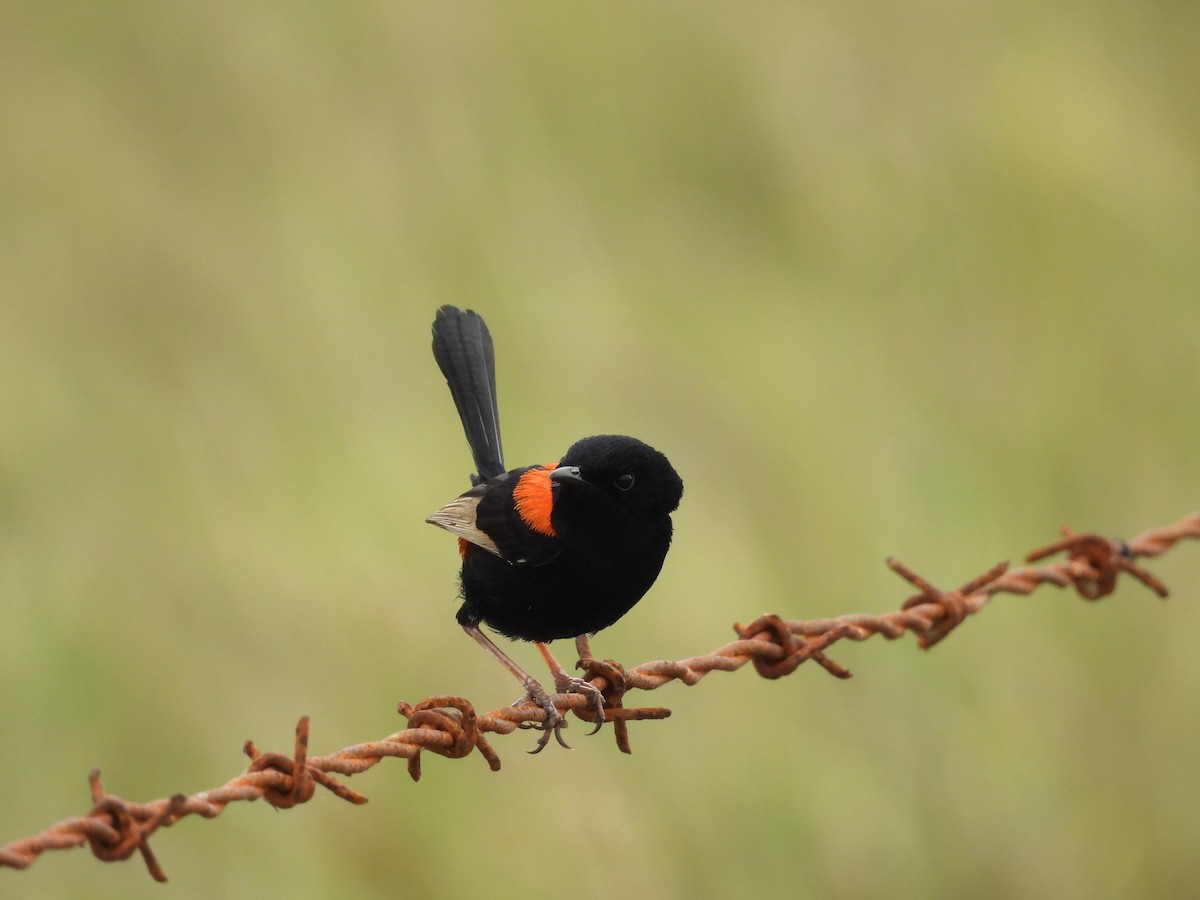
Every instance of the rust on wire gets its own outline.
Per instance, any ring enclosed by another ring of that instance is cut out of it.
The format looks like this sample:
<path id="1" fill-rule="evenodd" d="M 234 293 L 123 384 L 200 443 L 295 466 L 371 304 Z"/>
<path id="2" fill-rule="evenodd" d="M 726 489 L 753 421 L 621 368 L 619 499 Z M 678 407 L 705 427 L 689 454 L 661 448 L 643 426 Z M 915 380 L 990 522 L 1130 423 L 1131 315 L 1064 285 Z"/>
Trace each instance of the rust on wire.
<path id="1" fill-rule="evenodd" d="M 945 592 L 905 565 L 891 558 L 886 564 L 917 590 L 898 610 L 880 615 L 852 614 L 826 619 L 795 621 L 767 614 L 734 628 L 738 638 L 708 654 L 677 661 L 653 661 L 628 669 L 613 660 L 582 659 L 577 665 L 605 697 L 605 722 L 611 722 L 618 749 L 630 753 L 628 722 L 669 717 L 665 707 L 625 707 L 629 690 L 653 690 L 676 680 L 692 686 L 712 671 L 735 671 L 750 662 L 761 677 L 778 680 L 810 660 L 838 679 L 851 676 L 825 653 L 840 640 L 864 641 L 878 634 L 892 641 L 911 631 L 922 648 L 933 647 L 1000 593 L 1027 595 L 1040 586 L 1073 587 L 1082 598 L 1093 602 L 1114 592 L 1121 573 L 1135 578 L 1160 597 L 1167 597 L 1167 587 L 1136 560 L 1158 556 L 1183 539 L 1200 539 L 1200 512 L 1168 526 L 1147 531 L 1128 541 L 1062 529 L 1063 538 L 1029 553 L 1025 562 L 1034 563 L 1063 552 L 1066 558 L 1040 566 L 1016 568 L 1000 563 L 960 587 Z M 320 787 L 348 802 L 362 805 L 367 799 L 338 780 L 367 771 L 387 758 L 404 758 L 413 781 L 420 779 L 422 750 L 452 759 L 466 758 L 476 751 L 494 772 L 501 763 L 485 734 L 508 734 L 527 724 L 544 722 L 545 711 L 531 703 L 499 708 L 481 715 L 463 697 L 435 696 L 398 707 L 408 727 L 381 739 L 351 746 L 325 756 L 309 756 L 309 717 L 299 719 L 292 755 L 261 752 L 251 740 L 244 745 L 250 764 L 246 772 L 219 787 L 189 797 L 181 794 L 147 803 L 132 803 L 104 790 L 98 769 L 89 774 L 92 807 L 84 816 L 62 820 L 38 833 L 0 848 L 0 867 L 27 868 L 45 851 L 87 845 L 103 861 L 124 860 L 139 852 L 155 880 L 167 880 L 148 843 L 151 835 L 191 814 L 213 819 L 231 802 L 262 799 L 279 810 L 308 802 Z M 554 696 L 555 705 L 588 721 L 587 698 L 577 693 Z"/>

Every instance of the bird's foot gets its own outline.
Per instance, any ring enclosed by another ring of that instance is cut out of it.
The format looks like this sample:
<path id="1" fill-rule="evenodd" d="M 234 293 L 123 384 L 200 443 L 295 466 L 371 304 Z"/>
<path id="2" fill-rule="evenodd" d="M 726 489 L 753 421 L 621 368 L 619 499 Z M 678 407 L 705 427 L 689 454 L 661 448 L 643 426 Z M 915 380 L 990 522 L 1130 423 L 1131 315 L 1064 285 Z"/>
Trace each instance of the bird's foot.
<path id="1" fill-rule="evenodd" d="M 551 735 L 564 748 L 571 749 L 562 736 L 561 732 L 568 724 L 565 718 L 555 705 L 552 699 L 534 678 L 528 676 L 524 682 L 526 692 L 513 706 L 517 706 L 529 702 L 533 703 L 544 711 L 545 717 L 542 722 L 530 721 L 523 722 L 517 727 L 540 730 L 542 734 L 538 739 L 534 749 L 528 752 L 535 755 L 540 752 L 548 745 Z"/>
<path id="2" fill-rule="evenodd" d="M 571 749 L 562 736 L 562 730 L 569 725 L 565 717 L 539 683 L 530 676 L 525 682 L 526 693 L 515 705 L 531 701 L 544 711 L 545 719 L 541 722 L 524 722 L 518 727 L 539 729 L 542 733 L 530 754 L 538 754 L 548 745 L 551 735 L 564 748 Z M 588 735 L 596 733 L 605 722 L 603 693 L 588 681 L 561 672 L 555 673 L 555 689 L 557 693 L 576 693 L 585 695 L 588 699 L 587 709 L 592 710 L 595 727 Z"/>
<path id="3" fill-rule="evenodd" d="M 598 732 L 606 720 L 604 710 L 605 701 L 602 691 L 590 682 L 584 679 L 569 675 L 564 671 L 555 672 L 555 687 L 557 692 L 582 694 L 589 700 L 585 709 L 592 712 L 592 720 L 595 726 L 588 736 Z"/>

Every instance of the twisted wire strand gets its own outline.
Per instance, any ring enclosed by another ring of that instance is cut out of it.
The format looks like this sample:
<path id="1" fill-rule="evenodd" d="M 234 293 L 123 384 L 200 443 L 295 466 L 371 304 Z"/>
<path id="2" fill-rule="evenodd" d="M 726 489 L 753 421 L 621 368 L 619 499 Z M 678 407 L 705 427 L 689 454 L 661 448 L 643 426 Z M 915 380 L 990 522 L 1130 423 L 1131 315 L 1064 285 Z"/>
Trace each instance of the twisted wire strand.
<path id="1" fill-rule="evenodd" d="M 626 708 L 622 703 L 628 690 L 650 691 L 676 680 L 692 686 L 712 671 L 735 671 L 750 662 L 762 678 L 781 679 L 810 659 L 834 677 L 848 678 L 851 674 L 824 652 L 841 640 L 864 641 L 878 634 L 892 641 L 911 631 L 922 649 L 934 646 L 998 594 L 1028 595 L 1042 585 L 1073 588 L 1084 600 L 1095 601 L 1114 592 L 1120 575 L 1127 574 L 1164 599 L 1168 588 L 1136 560 L 1157 557 L 1184 539 L 1200 539 L 1200 513 L 1190 514 L 1172 525 L 1146 531 L 1129 541 L 1062 528 L 1062 538 L 1026 555 L 1029 564 L 1063 552 L 1067 558 L 1043 565 L 1012 569 L 1002 562 L 958 588 L 944 592 L 896 559 L 886 564 L 917 590 L 897 610 L 879 615 L 851 614 L 816 620 L 785 620 L 771 613 L 734 627 L 737 639 L 707 654 L 676 661 L 651 661 L 627 670 L 616 661 L 585 658 L 578 665 L 605 696 L 605 720 L 611 723 L 619 750 L 630 753 L 628 722 L 669 717 L 670 710 L 663 707 Z M 0 867 L 27 869 L 44 851 L 88 845 L 97 859 L 119 861 L 139 852 L 153 879 L 167 880 L 148 842 L 151 835 L 189 815 L 214 818 L 233 802 L 262 799 L 281 810 L 309 801 L 320 787 L 349 802 L 362 805 L 368 799 L 336 778 L 360 774 L 389 758 L 405 759 L 412 780 L 420 780 L 422 750 L 457 760 L 477 751 L 494 772 L 501 763 L 485 734 L 504 734 L 543 723 L 546 712 L 531 702 L 479 714 L 463 697 L 432 696 L 413 704 L 399 704 L 408 727 L 381 739 L 354 745 L 323 756 L 308 756 L 309 717 L 299 719 L 291 755 L 262 751 L 250 740 L 243 748 L 250 761 L 247 771 L 221 786 L 189 796 L 179 794 L 145 803 L 130 802 L 104 790 L 98 769 L 88 774 L 92 806 L 85 815 L 62 820 L 36 834 L 0 847 Z M 575 693 L 553 697 L 556 707 L 587 715 L 588 698 Z"/>

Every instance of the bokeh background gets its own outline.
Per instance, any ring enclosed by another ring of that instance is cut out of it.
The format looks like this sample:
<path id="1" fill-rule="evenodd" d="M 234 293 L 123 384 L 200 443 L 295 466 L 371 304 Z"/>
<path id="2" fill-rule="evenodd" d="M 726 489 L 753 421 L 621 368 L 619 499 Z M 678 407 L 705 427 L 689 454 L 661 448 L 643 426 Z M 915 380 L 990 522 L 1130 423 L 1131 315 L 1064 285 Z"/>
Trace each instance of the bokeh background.
<path id="1" fill-rule="evenodd" d="M 110 791 L 142 800 L 219 785 L 243 769 L 242 741 L 286 751 L 298 715 L 311 714 L 317 754 L 398 730 L 395 702 L 457 692 L 486 710 L 514 699 L 517 687 L 454 626 L 456 547 L 422 518 L 465 487 L 470 461 L 449 396 L 428 352 L 431 315 L 444 302 L 482 310 L 497 341 L 506 448 L 513 465 L 552 458 L 587 432 L 630 432 L 667 451 L 687 483 L 673 552 L 652 595 L 593 645 L 627 664 L 706 652 L 763 610 L 798 619 L 895 608 L 909 592 L 881 564 L 893 553 L 948 588 L 1054 537 L 1060 524 L 1128 536 L 1200 506 L 1200 61 L 1200 7 L 1193 3 L 299 4 L 209 3 L 4 4 L 0 40 L 0 844 L 87 809 L 86 772 L 98 764 Z M 999 600 L 929 654 L 909 640 L 838 647 L 856 678 L 838 683 L 813 666 L 771 683 L 746 670 L 648 696 L 674 710 L 671 720 L 633 727 L 634 756 L 617 754 L 607 733 L 531 758 L 527 734 L 497 740 L 504 768 L 428 757 L 420 785 L 391 763 L 351 782 L 371 800 L 359 809 L 326 796 L 286 815 L 253 803 L 161 832 L 154 844 L 173 886 L 154 886 L 138 862 L 102 866 L 85 849 L 45 856 L 29 872 L 0 871 L 4 897 L 419 896 L 555 897 L 1194 896 L 1200 889 L 1198 803 L 1200 547 L 1185 544 L 1153 566 L 1174 590 L 1165 603 L 1131 581 L 1099 605 L 1054 590 Z"/>

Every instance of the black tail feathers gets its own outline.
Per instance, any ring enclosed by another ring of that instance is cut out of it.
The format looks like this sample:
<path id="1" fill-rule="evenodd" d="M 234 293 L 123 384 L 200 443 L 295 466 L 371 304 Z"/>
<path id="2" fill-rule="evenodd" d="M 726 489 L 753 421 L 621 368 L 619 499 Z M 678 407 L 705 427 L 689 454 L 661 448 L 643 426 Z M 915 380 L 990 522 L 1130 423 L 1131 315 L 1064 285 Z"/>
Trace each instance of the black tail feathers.
<path id="1" fill-rule="evenodd" d="M 493 342 L 484 320 L 472 310 L 463 311 L 448 305 L 438 309 L 432 328 L 434 356 L 447 381 L 464 428 L 478 474 L 472 478 L 474 484 L 505 472 L 498 415 Z"/>

